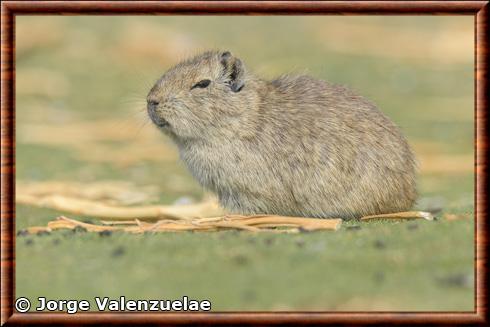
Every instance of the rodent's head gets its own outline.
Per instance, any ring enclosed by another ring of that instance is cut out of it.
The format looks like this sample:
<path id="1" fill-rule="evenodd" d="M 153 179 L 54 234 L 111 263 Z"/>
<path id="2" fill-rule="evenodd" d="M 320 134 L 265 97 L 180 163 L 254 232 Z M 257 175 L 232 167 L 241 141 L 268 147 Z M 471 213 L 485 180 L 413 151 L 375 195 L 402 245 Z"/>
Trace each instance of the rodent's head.
<path id="1" fill-rule="evenodd" d="M 244 124 L 251 108 L 258 100 L 256 86 L 258 82 L 246 70 L 241 60 L 235 57 L 228 51 L 209 51 L 188 60 L 182 62 L 170 69 L 159 79 L 150 91 L 147 97 L 147 110 L 152 121 L 163 131 L 178 140 L 205 138 L 215 136 L 229 136 Z"/>

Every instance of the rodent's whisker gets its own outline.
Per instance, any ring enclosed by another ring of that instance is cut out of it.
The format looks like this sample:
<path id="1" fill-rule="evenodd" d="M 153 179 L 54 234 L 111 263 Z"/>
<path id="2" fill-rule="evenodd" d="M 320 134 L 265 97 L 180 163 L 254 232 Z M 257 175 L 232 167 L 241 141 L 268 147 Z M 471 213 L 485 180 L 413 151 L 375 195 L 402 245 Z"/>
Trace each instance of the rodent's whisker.
<path id="1" fill-rule="evenodd" d="M 145 126 L 146 126 L 150 123 L 150 119 L 148 118 L 146 119 L 142 122 L 140 122 L 140 126 L 137 129 L 135 133 L 135 136 L 139 135 Z"/>
<path id="2" fill-rule="evenodd" d="M 139 97 L 123 99 L 119 101 L 122 104 L 139 105 L 146 103 L 146 99 L 141 97 Z"/>
<path id="3" fill-rule="evenodd" d="M 138 85 L 138 89 L 147 91 L 153 87 L 153 83 L 157 80 L 159 76 L 158 75 L 153 73 L 154 72 L 147 72 L 144 74 L 141 72 L 137 72 L 135 76 L 136 84 Z"/>

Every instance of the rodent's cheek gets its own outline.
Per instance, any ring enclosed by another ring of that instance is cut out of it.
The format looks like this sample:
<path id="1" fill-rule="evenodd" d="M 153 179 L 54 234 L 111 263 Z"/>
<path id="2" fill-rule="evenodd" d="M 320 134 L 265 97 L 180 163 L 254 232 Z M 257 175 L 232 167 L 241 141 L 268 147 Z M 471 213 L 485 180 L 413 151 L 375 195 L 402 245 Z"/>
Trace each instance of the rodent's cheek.
<path id="1" fill-rule="evenodd" d="M 155 114 L 156 107 L 152 105 L 147 105 L 147 112 L 150 117 Z"/>

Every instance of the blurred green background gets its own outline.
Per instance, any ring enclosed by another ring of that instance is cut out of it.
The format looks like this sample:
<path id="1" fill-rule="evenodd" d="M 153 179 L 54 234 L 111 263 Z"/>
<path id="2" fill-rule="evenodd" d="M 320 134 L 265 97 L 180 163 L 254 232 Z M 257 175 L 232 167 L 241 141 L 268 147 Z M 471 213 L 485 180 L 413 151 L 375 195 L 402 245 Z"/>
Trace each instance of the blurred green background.
<path id="1" fill-rule="evenodd" d="M 436 211 L 437 221 L 346 223 L 340 231 L 283 235 L 269 235 L 232 232 L 135 235 L 116 233 L 108 237 L 88 233 L 54 232 L 49 235 L 18 237 L 16 243 L 16 297 L 72 299 L 90 299 L 96 296 L 173 299 L 183 296 L 212 300 L 212 310 L 455 310 L 474 310 L 474 280 L 473 169 L 474 115 L 473 16 L 404 16 L 220 17 L 206 16 L 100 17 L 16 16 L 16 182 L 49 181 L 73 181 L 82 183 L 117 180 L 131 182 L 136 187 L 157 186 L 157 196 L 147 203 L 166 203 L 198 201 L 204 193 L 181 164 L 174 146 L 152 126 L 145 114 L 145 96 L 152 84 L 165 70 L 186 57 L 211 48 L 229 49 L 257 74 L 269 79 L 286 72 L 308 73 L 316 77 L 349 86 L 373 101 L 401 127 L 415 151 L 420 164 L 418 208 Z M 24 205 L 16 205 L 16 229 L 44 224 L 62 213 Z M 91 217 L 69 216 L 82 219 Z"/>

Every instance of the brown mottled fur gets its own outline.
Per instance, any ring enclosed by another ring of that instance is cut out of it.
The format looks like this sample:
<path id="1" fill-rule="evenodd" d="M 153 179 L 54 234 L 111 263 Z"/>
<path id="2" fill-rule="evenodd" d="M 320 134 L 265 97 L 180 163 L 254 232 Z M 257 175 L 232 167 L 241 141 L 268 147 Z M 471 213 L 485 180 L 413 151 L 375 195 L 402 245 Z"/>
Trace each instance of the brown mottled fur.
<path id="1" fill-rule="evenodd" d="M 249 72 L 238 58 L 232 56 L 229 52 L 209 51 L 179 64 L 168 71 L 159 79 L 148 95 L 148 112 L 154 123 L 175 141 L 179 149 L 181 158 L 194 176 L 204 187 L 217 193 L 222 205 L 233 212 L 248 214 L 262 213 L 296 216 L 348 218 L 409 210 L 416 197 L 414 156 L 399 129 L 370 102 L 348 89 L 306 76 L 283 76 L 271 81 L 262 80 Z M 191 88 L 202 79 L 210 79 L 210 85 L 204 88 Z"/>

